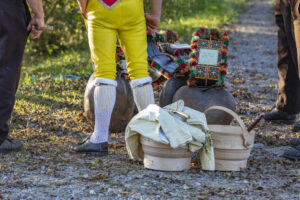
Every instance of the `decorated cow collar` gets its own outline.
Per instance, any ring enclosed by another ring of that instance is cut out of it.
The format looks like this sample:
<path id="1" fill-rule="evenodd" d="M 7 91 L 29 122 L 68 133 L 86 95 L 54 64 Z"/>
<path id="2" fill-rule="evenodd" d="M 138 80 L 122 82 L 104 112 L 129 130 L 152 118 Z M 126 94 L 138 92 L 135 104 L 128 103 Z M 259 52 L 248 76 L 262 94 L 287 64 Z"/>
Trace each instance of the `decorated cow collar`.
<path id="1" fill-rule="evenodd" d="M 102 5 L 109 9 L 111 9 L 118 4 L 121 0 L 99 0 Z"/>

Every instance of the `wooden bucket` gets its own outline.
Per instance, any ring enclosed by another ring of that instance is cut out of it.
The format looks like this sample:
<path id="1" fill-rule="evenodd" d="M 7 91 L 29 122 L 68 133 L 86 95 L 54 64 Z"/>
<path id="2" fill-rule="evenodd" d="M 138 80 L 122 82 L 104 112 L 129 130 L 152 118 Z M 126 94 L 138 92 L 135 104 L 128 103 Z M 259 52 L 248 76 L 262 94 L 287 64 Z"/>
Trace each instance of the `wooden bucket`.
<path id="1" fill-rule="evenodd" d="M 233 116 L 238 122 L 239 126 L 221 125 L 208 125 L 208 129 L 212 131 L 212 138 L 214 147 L 215 161 L 215 169 L 221 171 L 239 171 L 242 169 L 247 167 L 247 161 L 250 155 L 250 153 L 254 143 L 255 131 L 248 132 L 246 127 L 242 120 L 236 113 L 231 110 L 224 107 L 218 106 L 213 106 L 204 111 L 205 115 L 209 110 L 221 110 Z"/>
<path id="2" fill-rule="evenodd" d="M 144 153 L 144 167 L 150 169 L 164 171 L 182 171 L 190 169 L 191 165 L 191 155 L 192 155 L 187 146 L 185 147 L 178 148 L 174 149 L 170 147 L 170 145 L 159 143 L 145 137 L 141 136 L 141 142 Z"/>

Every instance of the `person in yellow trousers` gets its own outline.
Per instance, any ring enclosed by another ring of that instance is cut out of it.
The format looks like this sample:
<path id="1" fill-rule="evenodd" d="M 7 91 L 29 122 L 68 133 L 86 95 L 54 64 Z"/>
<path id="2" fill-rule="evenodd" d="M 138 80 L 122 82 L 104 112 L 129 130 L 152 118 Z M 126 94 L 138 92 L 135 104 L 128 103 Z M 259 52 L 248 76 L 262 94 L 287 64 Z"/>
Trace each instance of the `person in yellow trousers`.
<path id="1" fill-rule="evenodd" d="M 79 153 L 95 153 L 99 155 L 108 155 L 108 134 L 110 121 L 116 98 L 116 89 L 117 85 L 116 78 L 116 45 L 117 37 L 125 55 L 128 71 L 131 81 L 131 86 L 133 91 L 134 99 L 139 111 L 144 109 L 150 104 L 154 104 L 154 97 L 152 85 L 152 80 L 149 76 L 147 58 L 147 29 L 151 31 L 156 30 L 160 22 L 161 8 L 162 0 L 151 0 L 151 13 L 144 14 L 143 0 L 78 0 L 81 12 L 85 19 L 88 31 L 88 37 L 92 60 L 95 66 L 95 89 L 94 93 L 95 111 L 95 124 L 94 131 L 91 136 L 76 145 L 73 149 Z"/>

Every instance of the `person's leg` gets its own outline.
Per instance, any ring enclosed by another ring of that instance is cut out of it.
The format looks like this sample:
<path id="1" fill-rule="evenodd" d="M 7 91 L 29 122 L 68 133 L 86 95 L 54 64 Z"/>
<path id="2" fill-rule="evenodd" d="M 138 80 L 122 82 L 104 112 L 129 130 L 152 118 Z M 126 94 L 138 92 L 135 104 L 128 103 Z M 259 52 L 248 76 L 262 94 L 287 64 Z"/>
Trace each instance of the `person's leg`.
<path id="1" fill-rule="evenodd" d="M 133 91 L 134 99 L 135 102 L 139 111 L 143 110 L 144 109 L 149 105 L 151 104 L 155 104 L 154 95 L 152 84 L 152 79 L 149 77 L 144 77 L 146 78 L 141 78 L 131 81 L 131 86 Z"/>
<path id="2" fill-rule="evenodd" d="M 298 62 L 297 64 L 298 70 L 297 68 L 298 74 L 298 78 L 300 78 L 300 0 L 290 0 L 291 9 L 292 15 L 293 24 L 294 28 L 294 37 L 296 45 L 297 51 L 297 58 Z"/>
<path id="3" fill-rule="evenodd" d="M 9 119 L 14 106 L 15 100 L 15 94 L 17 90 L 18 86 L 21 68 L 21 64 L 26 42 L 27 40 L 28 33 L 26 29 L 27 23 L 24 4 L 20 1 L 13 0 L 11 1 L 0 1 L 0 92 L 1 96 L 0 101 L 0 145 L 1 143 L 0 150 L 7 151 L 11 149 L 12 151 L 15 146 L 18 150 L 22 146 L 20 142 L 14 146 L 12 141 L 6 141 L 8 135 L 9 129 L 7 122 Z"/>
<path id="4" fill-rule="evenodd" d="M 290 124 L 295 122 L 296 118 L 296 114 L 300 112 L 300 85 L 299 79 L 297 75 L 297 62 L 296 47 L 293 36 L 293 26 L 291 18 L 291 10 L 289 2 L 286 0 L 277 0 L 276 4 L 275 17 L 278 28 L 278 67 L 279 83 L 278 96 L 277 100 L 276 105 L 277 110 L 272 112 L 265 115 L 265 120 L 270 121 L 281 121 Z"/>
<path id="5" fill-rule="evenodd" d="M 141 24 L 134 27 L 130 27 L 133 29 L 127 30 L 123 30 L 119 31 L 119 35 L 120 43 L 125 54 L 127 65 L 128 72 L 131 79 L 131 86 L 133 91 L 134 99 L 139 111 L 144 109 L 150 104 L 155 104 L 152 84 L 152 80 L 149 76 L 147 58 L 146 28 Z"/>
<path id="6" fill-rule="evenodd" d="M 294 36 L 297 50 L 298 72 L 298 77 L 300 80 L 300 0 L 291 0 L 292 10 L 292 14 L 294 29 Z M 293 131 L 298 132 L 300 132 L 300 123 L 298 123 L 294 125 Z M 300 95 L 299 93 L 298 96 Z M 299 83 L 298 84 L 299 86 Z"/>
<path id="7" fill-rule="evenodd" d="M 280 26 L 278 36 L 278 60 L 279 82 L 279 96 L 277 102 L 277 108 L 280 110 L 289 114 L 298 114 L 300 111 L 300 82 L 297 71 L 298 66 L 297 55 L 297 50 L 294 37 L 291 9 L 290 4 L 286 0 L 281 2 L 281 10 L 283 22 L 278 23 Z"/>
<path id="8" fill-rule="evenodd" d="M 115 104 L 116 96 L 116 92 L 117 82 L 114 80 L 102 78 L 97 78 L 95 83 L 96 85 L 94 93 L 94 97 L 95 117 L 95 124 L 94 131 L 90 139 L 90 142 L 95 143 L 101 143 L 108 142 L 109 127 L 112 113 Z"/>
<path id="9" fill-rule="evenodd" d="M 115 104 L 116 96 L 116 92 L 117 82 L 114 80 L 103 78 L 96 78 L 95 82 L 94 99 L 95 124 L 93 134 L 73 149 L 78 152 L 92 152 L 99 153 L 99 155 L 108 155 L 108 142 L 109 128 L 112 112 Z"/>
<path id="10" fill-rule="evenodd" d="M 115 60 L 116 50 L 116 42 L 117 34 L 116 30 L 111 29 L 99 26 L 95 24 L 88 23 L 89 37 L 89 41 L 92 55 L 92 59 L 94 63 L 95 69 L 95 83 L 96 85 L 94 93 L 95 115 L 95 126 L 93 134 L 89 140 L 93 143 L 102 143 L 108 141 L 108 133 L 111 116 L 115 104 L 116 94 L 116 89 L 117 83 L 114 79 L 116 78 L 116 64 Z"/>
<path id="11" fill-rule="evenodd" d="M 144 109 L 150 104 L 155 104 L 152 84 L 152 80 L 149 76 L 147 58 L 147 41 L 146 26 L 144 16 L 142 10 L 139 16 L 134 23 L 131 22 L 124 26 L 122 26 L 118 32 L 120 43 L 125 54 L 127 65 L 129 75 L 131 79 L 131 84 L 133 91 L 134 99 L 139 111 Z M 136 5 L 138 7 L 142 5 Z"/>
<path id="12" fill-rule="evenodd" d="M 101 155 L 107 155 L 108 151 L 107 147 L 109 128 L 111 116 L 115 104 L 116 96 L 116 89 L 117 83 L 114 79 L 116 78 L 116 49 L 117 31 L 111 27 L 107 27 L 105 23 L 103 23 L 102 6 L 97 0 L 89 1 L 88 8 L 88 16 L 87 23 L 89 43 L 92 58 L 95 68 L 95 72 L 94 76 L 95 80 L 94 103 L 95 121 L 94 133 L 86 140 L 79 144 L 74 150 L 78 152 L 94 152 L 101 153 Z"/>

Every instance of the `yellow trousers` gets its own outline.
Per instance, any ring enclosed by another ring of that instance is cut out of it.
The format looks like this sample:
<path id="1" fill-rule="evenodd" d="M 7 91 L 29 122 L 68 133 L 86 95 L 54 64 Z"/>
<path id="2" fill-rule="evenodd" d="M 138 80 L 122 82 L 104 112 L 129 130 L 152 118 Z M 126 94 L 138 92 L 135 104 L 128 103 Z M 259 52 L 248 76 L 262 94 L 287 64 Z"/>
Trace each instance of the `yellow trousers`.
<path id="1" fill-rule="evenodd" d="M 145 17 L 144 16 L 143 0 L 122 0 L 111 9 L 106 8 L 97 0 L 89 0 L 87 7 L 87 24 L 89 43 L 91 54 L 95 67 L 95 78 L 116 79 L 116 42 L 118 38 L 123 51 L 124 51 L 127 65 L 127 69 L 131 80 L 147 77 L 149 77 L 147 65 L 147 42 Z"/>

